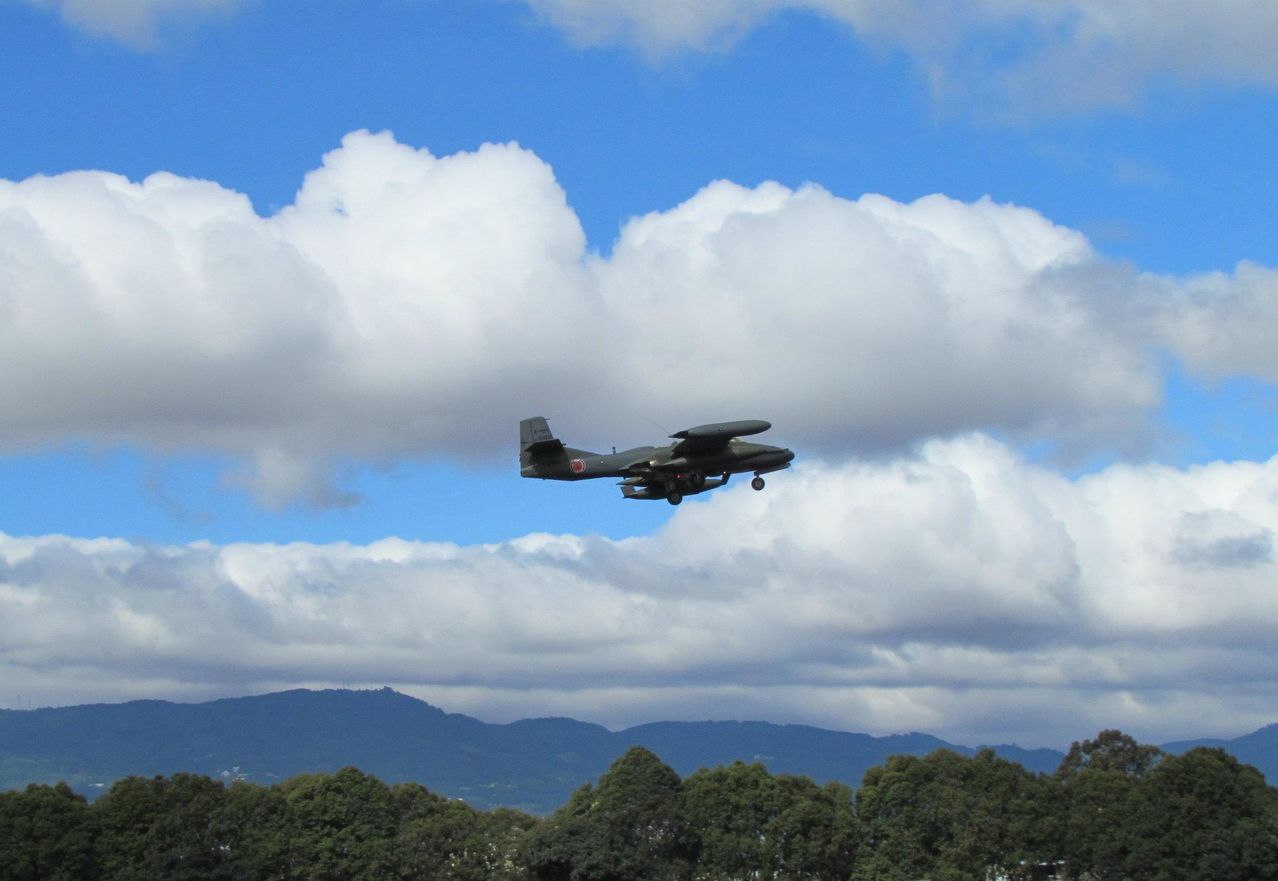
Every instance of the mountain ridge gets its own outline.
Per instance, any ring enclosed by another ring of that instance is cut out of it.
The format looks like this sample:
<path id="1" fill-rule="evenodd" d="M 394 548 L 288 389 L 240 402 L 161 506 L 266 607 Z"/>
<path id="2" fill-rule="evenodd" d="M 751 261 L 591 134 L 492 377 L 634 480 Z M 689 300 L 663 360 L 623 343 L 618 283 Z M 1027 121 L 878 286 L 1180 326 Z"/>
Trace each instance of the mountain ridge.
<path id="1" fill-rule="evenodd" d="M 503 805 L 543 814 L 558 808 L 579 785 L 597 779 L 629 746 L 645 746 L 684 776 L 702 767 L 761 760 L 773 774 L 803 774 L 821 783 L 834 779 L 856 788 L 866 770 L 897 754 L 924 755 L 942 747 L 970 756 L 978 750 L 918 732 L 877 736 L 802 725 L 747 721 L 652 722 L 614 732 L 600 725 L 559 716 L 538 717 L 490 724 L 386 688 L 372 690 L 302 689 L 187 704 L 152 699 L 32 710 L 0 710 L 0 790 L 63 780 L 92 797 L 121 777 L 189 772 L 269 784 L 305 772 L 331 772 L 350 764 L 392 783 L 411 780 L 484 809 Z M 1199 745 L 1220 746 L 1278 780 L 1278 724 L 1232 740 L 1180 741 L 1164 745 L 1168 752 L 1181 752 Z M 1064 753 L 1005 744 L 992 747 L 999 755 L 1040 773 L 1054 770 Z"/>

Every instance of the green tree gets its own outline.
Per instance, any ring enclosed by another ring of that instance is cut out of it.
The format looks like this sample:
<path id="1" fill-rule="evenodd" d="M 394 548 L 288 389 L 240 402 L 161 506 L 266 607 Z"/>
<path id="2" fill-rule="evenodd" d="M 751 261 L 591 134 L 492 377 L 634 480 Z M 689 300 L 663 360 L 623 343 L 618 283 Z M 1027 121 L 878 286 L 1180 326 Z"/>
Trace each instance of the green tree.
<path id="1" fill-rule="evenodd" d="M 1107 770 L 1138 778 L 1145 776 L 1157 763 L 1164 754 L 1156 746 L 1139 744 L 1135 739 L 1118 730 L 1111 729 L 1100 732 L 1096 739 L 1073 743 L 1056 771 L 1056 777 L 1066 780 L 1085 770 Z"/>
<path id="2" fill-rule="evenodd" d="M 96 876 L 97 870 L 94 855 L 95 821 L 84 798 L 76 794 L 63 782 L 53 786 L 32 784 L 23 792 L 0 792 L 0 881 L 73 881 Z"/>
<path id="3" fill-rule="evenodd" d="M 265 787 L 237 780 L 228 787 L 223 806 L 222 823 L 230 832 L 226 855 L 229 875 L 237 879 L 279 879 L 288 877 L 295 855 L 287 813 L 287 804 L 279 787 Z"/>
<path id="4" fill-rule="evenodd" d="M 465 865 L 470 873 L 456 877 L 471 879 L 493 879 L 497 881 L 511 881 L 528 878 L 528 869 L 523 857 L 523 843 L 529 834 L 541 824 L 539 819 L 521 811 L 500 807 L 483 815 L 484 848 L 477 860 Z M 479 867 L 483 872 L 472 871 L 469 866 Z"/>
<path id="5" fill-rule="evenodd" d="M 708 880 L 737 878 L 776 879 L 804 878 L 821 879 L 847 878 L 854 863 L 856 848 L 856 824 L 849 788 L 835 783 L 820 788 L 806 777 L 772 776 L 762 765 L 737 762 L 730 766 L 698 771 L 684 781 L 683 790 L 687 820 L 699 843 L 695 877 Z"/>
<path id="6" fill-rule="evenodd" d="M 1015 876 L 1028 865 L 1051 860 L 1053 815 L 1050 791 L 1045 781 L 986 749 L 970 759 L 948 750 L 939 750 L 926 757 L 896 756 L 867 772 L 855 799 L 863 838 L 855 872 L 857 878 L 891 881 L 925 877 L 941 881 L 985 878 L 991 873 Z"/>
<path id="7" fill-rule="evenodd" d="M 525 878 L 527 873 L 522 859 L 521 846 L 526 832 L 537 824 L 537 819 L 520 812 L 502 808 L 489 813 L 482 813 L 461 802 L 432 795 L 416 784 L 403 784 L 395 788 L 396 801 L 404 807 L 394 847 L 398 876 L 407 879 L 432 879 L 436 881 L 481 881 Z"/>
<path id="8" fill-rule="evenodd" d="M 1129 877 L 1133 848 L 1139 842 L 1135 827 L 1141 813 L 1140 782 L 1163 760 L 1163 752 L 1154 746 L 1141 744 L 1120 730 L 1102 730 L 1095 739 L 1074 742 L 1053 776 L 1063 785 L 1058 793 L 1060 841 L 1057 851 L 1072 877 L 1094 879 L 1098 881 L 1118 881 Z"/>
<path id="9" fill-rule="evenodd" d="M 334 774 L 304 774 L 293 777 L 276 787 L 283 802 L 280 830 L 287 849 L 284 854 L 272 853 L 272 859 L 284 858 L 285 878 L 311 881 L 379 881 L 392 876 L 394 871 L 393 842 L 398 830 L 398 817 L 390 790 L 382 781 L 348 766 Z"/>
<path id="10" fill-rule="evenodd" d="M 100 830 L 97 841 L 98 859 L 105 879 L 112 881 L 150 881 L 157 878 L 185 881 L 189 879 L 232 879 L 228 858 L 235 830 L 225 825 L 223 808 L 226 792 L 221 783 L 201 775 L 177 774 L 169 778 L 130 777 L 117 781 L 93 808 Z"/>
<path id="11" fill-rule="evenodd" d="M 688 877 L 694 850 L 683 808 L 680 777 L 652 753 L 636 746 L 617 760 L 594 788 L 587 784 L 575 792 L 568 803 L 527 837 L 524 853 L 532 877 L 546 881 L 637 881 Z"/>
<path id="12" fill-rule="evenodd" d="M 1278 795 L 1265 782 L 1259 771 L 1219 749 L 1198 748 L 1179 756 L 1168 757 L 1139 784 L 1138 808 L 1133 824 L 1132 846 L 1125 868 L 1128 877 L 1164 881 L 1264 881 L 1278 878 Z"/>
<path id="13" fill-rule="evenodd" d="M 1102 767 L 1082 769 L 1056 781 L 1060 788 L 1058 795 L 1060 836 L 1056 856 L 1065 862 L 1069 876 L 1094 881 L 1120 881 L 1126 879 L 1130 853 L 1136 837 L 1134 829 L 1140 810 L 1138 790 L 1139 779 L 1122 771 Z"/>

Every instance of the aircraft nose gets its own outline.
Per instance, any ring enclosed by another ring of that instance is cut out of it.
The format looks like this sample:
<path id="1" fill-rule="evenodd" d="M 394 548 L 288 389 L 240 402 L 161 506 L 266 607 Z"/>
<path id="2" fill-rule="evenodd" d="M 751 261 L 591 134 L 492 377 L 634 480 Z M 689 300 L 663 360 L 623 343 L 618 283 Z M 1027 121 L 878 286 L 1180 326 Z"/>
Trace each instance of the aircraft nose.
<path id="1" fill-rule="evenodd" d="M 795 455 L 792 450 L 785 448 L 779 448 L 765 455 L 765 458 L 769 467 L 782 468 L 790 463 L 794 459 Z"/>

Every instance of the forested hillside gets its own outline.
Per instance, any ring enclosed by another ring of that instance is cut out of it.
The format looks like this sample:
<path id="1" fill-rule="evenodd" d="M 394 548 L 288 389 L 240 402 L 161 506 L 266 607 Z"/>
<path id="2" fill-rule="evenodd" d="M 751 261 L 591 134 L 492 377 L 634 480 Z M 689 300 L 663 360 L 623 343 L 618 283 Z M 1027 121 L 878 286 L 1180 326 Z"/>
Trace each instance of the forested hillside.
<path id="1" fill-rule="evenodd" d="M 52 878 L 143 879 L 370 879 L 640 881 L 644 879 L 846 879 L 887 881 L 1042 877 L 1049 870 L 1071 878 L 1248 881 L 1278 879 L 1278 797 L 1257 771 L 1218 749 L 1202 748 L 1171 756 L 1112 731 L 1075 745 L 1054 774 L 1035 774 L 986 750 L 971 757 L 940 749 L 925 757 L 897 756 L 869 770 L 857 791 L 836 782 L 820 786 L 803 776 L 773 775 L 760 764 L 733 763 L 682 777 L 646 748 L 631 748 L 593 785 L 585 785 L 545 820 L 505 808 L 484 812 L 410 782 L 390 785 L 352 767 L 333 774 L 300 775 L 269 787 L 240 781 L 229 784 L 193 774 L 120 780 L 93 805 L 63 784 L 0 793 L 0 881 Z"/>
<path id="2" fill-rule="evenodd" d="M 0 790 L 63 780 L 91 798 L 121 777 L 190 772 L 270 784 L 302 773 L 331 772 L 353 765 L 388 782 L 419 781 L 444 796 L 459 797 L 478 808 L 511 807 L 543 815 L 562 805 L 581 783 L 596 779 L 630 746 L 644 746 L 662 756 L 680 775 L 737 760 L 764 762 L 773 773 L 803 774 L 819 781 L 837 780 L 855 787 L 867 769 L 895 754 L 923 755 L 944 747 L 970 756 L 974 751 L 923 733 L 880 737 L 801 726 L 750 722 L 662 722 L 614 732 L 597 725 L 561 718 L 530 719 L 502 725 L 450 713 L 391 690 L 300 690 L 192 704 L 146 701 L 23 711 L 0 710 Z M 1052 770 L 1060 759 L 1060 753 L 997 748 L 1035 770 Z"/>

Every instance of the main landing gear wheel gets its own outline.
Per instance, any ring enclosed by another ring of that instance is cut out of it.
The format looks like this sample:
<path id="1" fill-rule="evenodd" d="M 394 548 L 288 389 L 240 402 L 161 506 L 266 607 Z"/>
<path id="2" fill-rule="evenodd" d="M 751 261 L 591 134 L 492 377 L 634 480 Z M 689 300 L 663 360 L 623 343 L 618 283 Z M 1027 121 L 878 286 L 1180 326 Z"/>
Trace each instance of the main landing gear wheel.
<path id="1" fill-rule="evenodd" d="M 758 475 L 751 480 L 751 486 L 755 491 L 759 491 L 763 490 L 766 484 L 763 478 Z"/>
<path id="2" fill-rule="evenodd" d="M 675 506 L 679 505 L 683 498 L 679 492 L 675 491 L 672 491 L 667 494 L 666 499 L 670 505 Z"/>

